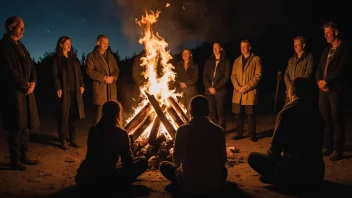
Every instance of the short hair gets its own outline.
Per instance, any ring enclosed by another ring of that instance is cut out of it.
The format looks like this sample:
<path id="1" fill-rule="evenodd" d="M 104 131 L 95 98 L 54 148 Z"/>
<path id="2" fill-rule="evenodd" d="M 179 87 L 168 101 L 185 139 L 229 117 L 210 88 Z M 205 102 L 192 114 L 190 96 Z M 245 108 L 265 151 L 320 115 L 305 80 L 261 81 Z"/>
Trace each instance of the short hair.
<path id="1" fill-rule="evenodd" d="M 191 99 L 189 109 L 190 107 L 190 112 L 192 116 L 208 116 L 209 112 L 209 103 L 206 97 L 205 97 L 201 95 L 196 95 Z"/>
<path id="2" fill-rule="evenodd" d="M 248 43 L 250 47 L 251 45 L 252 47 L 252 43 L 247 39 L 243 39 L 243 41 L 242 39 L 240 43 Z"/>
<path id="3" fill-rule="evenodd" d="M 103 38 L 109 39 L 108 38 L 106 35 L 100 34 L 102 35 L 98 35 L 97 40 L 98 41 Z"/>
<path id="4" fill-rule="evenodd" d="M 297 36 L 293 38 L 293 41 L 298 40 L 300 40 L 302 44 L 306 44 L 306 39 L 302 36 Z"/>
<path id="5" fill-rule="evenodd" d="M 6 18 L 5 25 L 5 29 L 7 33 L 11 32 L 11 30 L 12 28 L 17 26 L 18 22 L 20 22 L 22 19 L 20 17 L 16 16 L 13 16 L 9 17 L 7 20 Z"/>
<path id="6" fill-rule="evenodd" d="M 311 79 L 304 77 L 298 77 L 293 80 L 290 88 L 297 97 L 299 97 L 304 98 L 309 97 L 312 92 L 314 84 Z"/>
<path id="7" fill-rule="evenodd" d="M 327 22 L 323 25 L 323 29 L 330 27 L 331 28 L 334 30 L 339 30 L 339 27 L 337 23 L 333 21 L 329 21 Z"/>

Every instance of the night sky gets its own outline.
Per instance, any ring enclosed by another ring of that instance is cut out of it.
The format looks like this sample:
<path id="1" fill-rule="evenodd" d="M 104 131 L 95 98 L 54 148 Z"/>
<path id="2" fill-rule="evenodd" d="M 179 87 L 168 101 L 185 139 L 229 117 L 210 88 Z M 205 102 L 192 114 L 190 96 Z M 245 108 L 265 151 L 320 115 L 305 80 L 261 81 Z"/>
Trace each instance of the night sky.
<path id="1" fill-rule="evenodd" d="M 161 14 L 155 28 L 164 39 L 168 42 L 171 53 L 178 53 L 183 47 L 194 47 L 201 42 L 206 41 L 211 42 L 215 41 L 226 42 L 246 38 L 252 39 L 263 38 L 264 33 L 274 27 L 283 27 L 274 34 L 287 34 L 287 42 L 291 43 L 292 36 L 303 35 L 309 39 L 317 36 L 321 38 L 321 42 L 325 43 L 321 26 L 328 20 L 338 18 L 346 25 L 352 12 L 348 3 L 344 5 L 335 0 L 333 4 L 328 4 L 311 0 L 297 0 L 293 1 L 285 0 L 184 0 L 15 0 L 1 0 L 0 7 L 0 17 L 2 25 L 8 17 L 15 15 L 20 16 L 25 21 L 25 34 L 22 41 L 36 60 L 46 52 L 53 52 L 57 41 L 60 36 L 68 36 L 72 38 L 73 47 L 78 50 L 78 56 L 91 52 L 96 44 L 96 36 L 103 33 L 110 38 L 110 46 L 113 51 L 118 50 L 122 58 L 129 57 L 141 51 L 142 47 L 137 41 L 141 36 L 141 31 L 135 22 L 136 18 L 140 19 L 146 10 L 160 10 Z M 0 33 L 5 32 L 3 24 Z M 166 3 L 171 3 L 170 7 L 166 8 Z"/>
<path id="2" fill-rule="evenodd" d="M 107 34 L 110 38 L 110 45 L 113 51 L 119 50 L 121 57 L 130 56 L 135 52 L 140 50 L 141 47 L 137 39 L 133 44 L 123 33 L 121 27 L 121 23 L 118 16 L 118 8 L 115 0 L 15 0 L 16 4 L 12 1 L 1 0 L 0 7 L 0 17 L 2 25 L 1 31 L 1 35 L 5 32 L 4 23 L 7 18 L 13 15 L 18 15 L 25 21 L 25 33 L 22 41 L 28 49 L 30 53 L 36 60 L 46 52 L 50 52 L 54 51 L 56 43 L 59 37 L 65 35 L 72 38 L 73 47 L 77 49 L 79 57 L 83 52 L 87 54 L 92 50 L 96 44 L 96 37 L 100 34 Z"/>

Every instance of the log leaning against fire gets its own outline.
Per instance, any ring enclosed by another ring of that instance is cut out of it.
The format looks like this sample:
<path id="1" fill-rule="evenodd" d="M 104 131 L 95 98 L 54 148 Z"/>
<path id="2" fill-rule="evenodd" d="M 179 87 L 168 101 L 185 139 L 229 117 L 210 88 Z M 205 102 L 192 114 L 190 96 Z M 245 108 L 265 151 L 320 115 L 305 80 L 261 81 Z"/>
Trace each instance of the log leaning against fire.
<path id="1" fill-rule="evenodd" d="M 176 132 L 176 131 L 172 124 L 170 122 L 165 115 L 162 110 L 159 104 L 154 95 L 150 95 L 149 93 L 145 92 L 145 93 L 147 96 L 150 103 L 154 109 L 154 110 L 159 118 L 170 135 L 174 140 Z"/>
<path id="2" fill-rule="evenodd" d="M 133 139 L 136 140 L 137 140 L 142 133 L 147 129 L 150 124 L 152 124 L 152 123 L 156 117 L 156 116 L 155 112 L 153 112 L 149 115 L 148 115 L 146 119 L 139 125 L 138 129 L 136 129 L 133 133 Z"/>
<path id="3" fill-rule="evenodd" d="M 187 116 L 175 100 L 175 99 L 170 96 L 168 99 L 168 101 L 170 104 L 178 114 L 178 115 L 182 116 L 180 117 L 185 121 L 183 122 L 188 122 L 189 120 L 188 116 Z"/>
<path id="4" fill-rule="evenodd" d="M 134 116 L 132 120 L 130 120 L 129 124 L 128 122 L 124 128 L 128 133 L 134 132 L 137 128 L 143 121 L 144 120 L 149 116 L 152 111 L 152 107 L 150 103 L 147 103 L 140 111 L 139 113 Z"/>
<path id="5" fill-rule="evenodd" d="M 172 118 L 176 123 L 178 126 L 179 127 L 184 124 L 183 120 L 182 120 L 175 110 L 172 106 L 170 106 L 167 111 Z"/>

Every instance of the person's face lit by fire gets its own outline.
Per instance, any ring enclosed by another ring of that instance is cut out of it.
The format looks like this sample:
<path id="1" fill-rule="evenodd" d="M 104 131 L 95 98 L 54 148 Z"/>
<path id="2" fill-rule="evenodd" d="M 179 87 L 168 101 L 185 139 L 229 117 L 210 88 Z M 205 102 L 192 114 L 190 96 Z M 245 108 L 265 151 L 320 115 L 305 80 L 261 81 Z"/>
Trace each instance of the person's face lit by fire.
<path id="1" fill-rule="evenodd" d="M 213 52 L 215 56 L 220 56 L 222 48 L 220 44 L 218 43 L 214 43 L 213 46 Z"/>
<path id="2" fill-rule="evenodd" d="M 305 43 L 304 45 L 300 39 L 296 39 L 295 41 L 294 39 L 294 49 L 296 53 L 303 52 L 305 47 Z"/>
<path id="3" fill-rule="evenodd" d="M 68 39 L 59 45 L 61 46 L 61 47 L 64 54 L 65 54 L 71 50 L 71 41 L 72 40 Z"/>
<path id="4" fill-rule="evenodd" d="M 109 39 L 104 37 L 102 38 L 100 38 L 98 42 L 97 40 L 98 47 L 99 45 L 99 50 L 102 52 L 104 52 L 108 49 L 109 45 Z"/>
<path id="5" fill-rule="evenodd" d="M 18 19 L 18 20 L 15 26 L 11 27 L 9 27 L 10 31 L 10 34 L 13 39 L 17 41 L 21 39 L 23 37 L 25 29 L 24 23 L 22 19 Z"/>
<path id="6" fill-rule="evenodd" d="M 336 38 L 337 40 L 338 30 L 334 30 L 334 29 L 330 27 L 326 27 L 325 29 L 324 27 L 324 35 L 326 39 L 329 44 L 332 43 Z"/>
<path id="7" fill-rule="evenodd" d="M 186 61 L 190 60 L 191 55 L 192 56 L 190 51 L 188 50 L 183 50 L 182 55 L 183 60 Z"/>
<path id="8" fill-rule="evenodd" d="M 247 42 L 241 42 L 240 46 L 241 52 L 241 53 L 245 55 L 245 54 L 249 54 L 251 49 L 251 45 Z"/>

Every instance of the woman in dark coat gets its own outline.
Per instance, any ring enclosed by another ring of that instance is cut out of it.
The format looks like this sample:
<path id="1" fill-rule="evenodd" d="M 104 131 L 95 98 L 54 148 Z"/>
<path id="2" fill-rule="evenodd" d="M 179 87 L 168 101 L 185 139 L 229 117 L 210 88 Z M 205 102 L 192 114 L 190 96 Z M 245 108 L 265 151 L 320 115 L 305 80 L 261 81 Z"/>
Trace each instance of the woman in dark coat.
<path id="1" fill-rule="evenodd" d="M 59 137 L 61 141 L 61 149 L 67 149 L 68 145 L 66 141 L 67 137 L 67 132 L 63 129 L 68 122 L 69 128 L 69 138 L 71 146 L 77 148 L 81 147 L 76 143 L 76 121 L 85 117 L 84 107 L 83 102 L 82 95 L 84 91 L 84 85 L 82 73 L 80 68 L 80 64 L 77 58 L 74 54 L 72 50 L 71 43 L 71 39 L 66 36 L 62 36 L 58 41 L 56 48 L 56 55 L 53 62 L 53 72 L 54 82 L 56 94 L 59 100 L 59 106 L 58 129 Z"/>
<path id="2" fill-rule="evenodd" d="M 184 49 L 182 52 L 182 58 L 177 64 L 175 68 L 176 78 L 176 88 L 177 92 L 182 93 L 183 93 L 183 95 L 180 102 L 184 105 L 187 110 L 191 99 L 196 95 L 198 94 L 197 81 L 198 83 L 199 75 L 199 71 L 198 66 L 193 60 L 192 53 L 190 49 Z"/>

